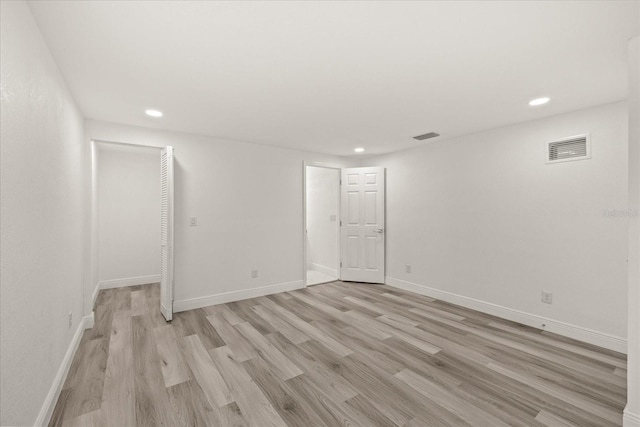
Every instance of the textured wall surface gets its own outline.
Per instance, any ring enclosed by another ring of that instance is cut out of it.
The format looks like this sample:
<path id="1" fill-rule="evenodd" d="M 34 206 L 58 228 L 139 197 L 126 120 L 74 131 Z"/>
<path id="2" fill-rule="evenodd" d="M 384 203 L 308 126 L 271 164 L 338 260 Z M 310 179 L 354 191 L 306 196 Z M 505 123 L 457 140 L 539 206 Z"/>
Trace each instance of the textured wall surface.
<path id="1" fill-rule="evenodd" d="M 423 147 L 373 159 L 367 163 L 387 167 L 387 275 L 394 278 L 625 339 L 627 320 L 627 217 L 608 216 L 603 213 L 625 211 L 627 204 L 627 107 L 624 101 L 457 138 L 427 143 Z M 584 133 L 591 134 L 592 159 L 545 165 L 546 142 Z M 553 293 L 553 305 L 541 303 L 542 289 Z M 405 271 L 405 264 L 413 264 L 412 274 Z"/>
<path id="2" fill-rule="evenodd" d="M 1 289 L 1 391 L 0 425 L 33 425 L 49 391 L 73 336 L 82 318 L 83 231 L 82 197 L 83 120 L 54 63 L 25 2 L 2 2 L 1 7 L 1 144 Z M 68 326 L 68 315 L 73 312 L 73 324 Z"/>
<path id="3" fill-rule="evenodd" d="M 629 42 L 629 200 L 629 209 L 631 213 L 629 220 L 629 254 L 628 317 L 628 404 L 625 410 L 624 427 L 640 427 L 640 219 L 637 214 L 640 210 L 640 37 L 636 37 Z"/>

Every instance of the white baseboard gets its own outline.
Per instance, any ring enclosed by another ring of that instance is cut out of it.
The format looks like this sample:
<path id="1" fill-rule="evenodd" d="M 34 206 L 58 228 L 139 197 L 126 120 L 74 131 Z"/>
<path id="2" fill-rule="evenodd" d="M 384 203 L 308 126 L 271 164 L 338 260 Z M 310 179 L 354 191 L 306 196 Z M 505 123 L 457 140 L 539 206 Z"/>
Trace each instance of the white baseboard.
<path id="1" fill-rule="evenodd" d="M 84 329 L 92 329 L 95 323 L 95 314 L 93 310 L 90 315 L 83 318 L 84 325 Z"/>
<path id="2" fill-rule="evenodd" d="M 95 307 L 95 303 L 100 289 L 100 283 L 97 283 L 92 294 L 91 301 L 91 306 L 92 312 Z"/>
<path id="3" fill-rule="evenodd" d="M 259 297 L 276 293 L 285 292 L 304 288 L 304 281 L 296 281 L 243 290 L 227 292 L 208 296 L 178 301 L 174 301 L 173 308 L 173 312 L 180 312 L 220 304 Z"/>
<path id="4" fill-rule="evenodd" d="M 623 415 L 623 427 L 640 427 L 640 414 L 636 413 L 633 413 L 629 411 L 625 408 Z"/>
<path id="5" fill-rule="evenodd" d="M 86 328 L 86 323 L 90 317 L 93 324 L 93 312 L 91 316 L 84 317 L 79 324 L 71 341 L 50 389 L 42 406 L 34 425 L 37 426 L 47 426 L 49 423 L 62 388 L 64 384 L 72 362 L 81 340 L 83 333 Z"/>
<path id="6" fill-rule="evenodd" d="M 152 283 L 158 283 L 161 279 L 161 275 L 149 275 L 147 276 L 143 276 L 127 278 L 107 280 L 101 281 L 98 284 L 100 289 L 107 289 L 116 288 L 139 285 L 147 284 Z"/>
<path id="7" fill-rule="evenodd" d="M 626 354 L 627 350 L 627 340 L 622 338 L 574 325 L 513 309 L 476 299 L 436 289 L 390 277 L 385 277 L 385 283 L 390 286 L 424 295 L 447 302 L 469 308 L 505 319 L 548 331 L 553 333 Z"/>
<path id="8" fill-rule="evenodd" d="M 338 277 L 338 274 L 337 269 L 333 269 L 319 264 L 310 263 L 309 266 L 310 269 L 326 274 L 333 277 Z"/>

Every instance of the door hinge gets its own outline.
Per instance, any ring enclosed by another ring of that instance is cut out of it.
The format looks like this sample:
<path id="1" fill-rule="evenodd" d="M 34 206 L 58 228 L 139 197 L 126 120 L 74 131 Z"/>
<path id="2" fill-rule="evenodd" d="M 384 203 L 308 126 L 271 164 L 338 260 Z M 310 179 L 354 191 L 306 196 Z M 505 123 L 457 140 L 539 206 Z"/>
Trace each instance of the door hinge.
<path id="1" fill-rule="evenodd" d="M 342 226 L 342 221 L 340 221 L 340 226 Z"/>
<path id="2" fill-rule="evenodd" d="M 340 261 L 340 266 L 342 269 L 342 261 Z"/>

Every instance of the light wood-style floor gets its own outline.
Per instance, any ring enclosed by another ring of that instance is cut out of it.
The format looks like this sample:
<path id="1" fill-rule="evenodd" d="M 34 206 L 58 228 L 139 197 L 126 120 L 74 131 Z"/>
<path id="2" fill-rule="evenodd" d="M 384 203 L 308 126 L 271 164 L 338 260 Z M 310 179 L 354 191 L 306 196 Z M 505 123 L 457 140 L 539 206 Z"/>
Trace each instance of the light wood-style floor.
<path id="1" fill-rule="evenodd" d="M 51 425 L 88 426 L 342 426 L 620 426 L 626 397 L 626 359 L 622 355 L 387 286 L 336 282 L 296 291 L 179 313 L 170 325 L 159 314 L 159 289 L 158 284 L 102 291 L 97 302 L 95 327 L 85 332 L 52 418 Z"/>

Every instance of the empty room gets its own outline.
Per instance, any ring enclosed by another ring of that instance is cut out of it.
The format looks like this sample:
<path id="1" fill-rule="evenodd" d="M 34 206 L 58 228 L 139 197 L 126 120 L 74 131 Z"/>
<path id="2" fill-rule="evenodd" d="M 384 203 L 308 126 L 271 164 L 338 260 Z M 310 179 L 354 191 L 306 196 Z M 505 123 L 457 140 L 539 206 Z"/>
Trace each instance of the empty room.
<path id="1" fill-rule="evenodd" d="M 457 426 L 640 427 L 640 1 L 624 1 L 98 1 L 0 0 L 0 426 L 362 426 L 435 427 Z"/>

